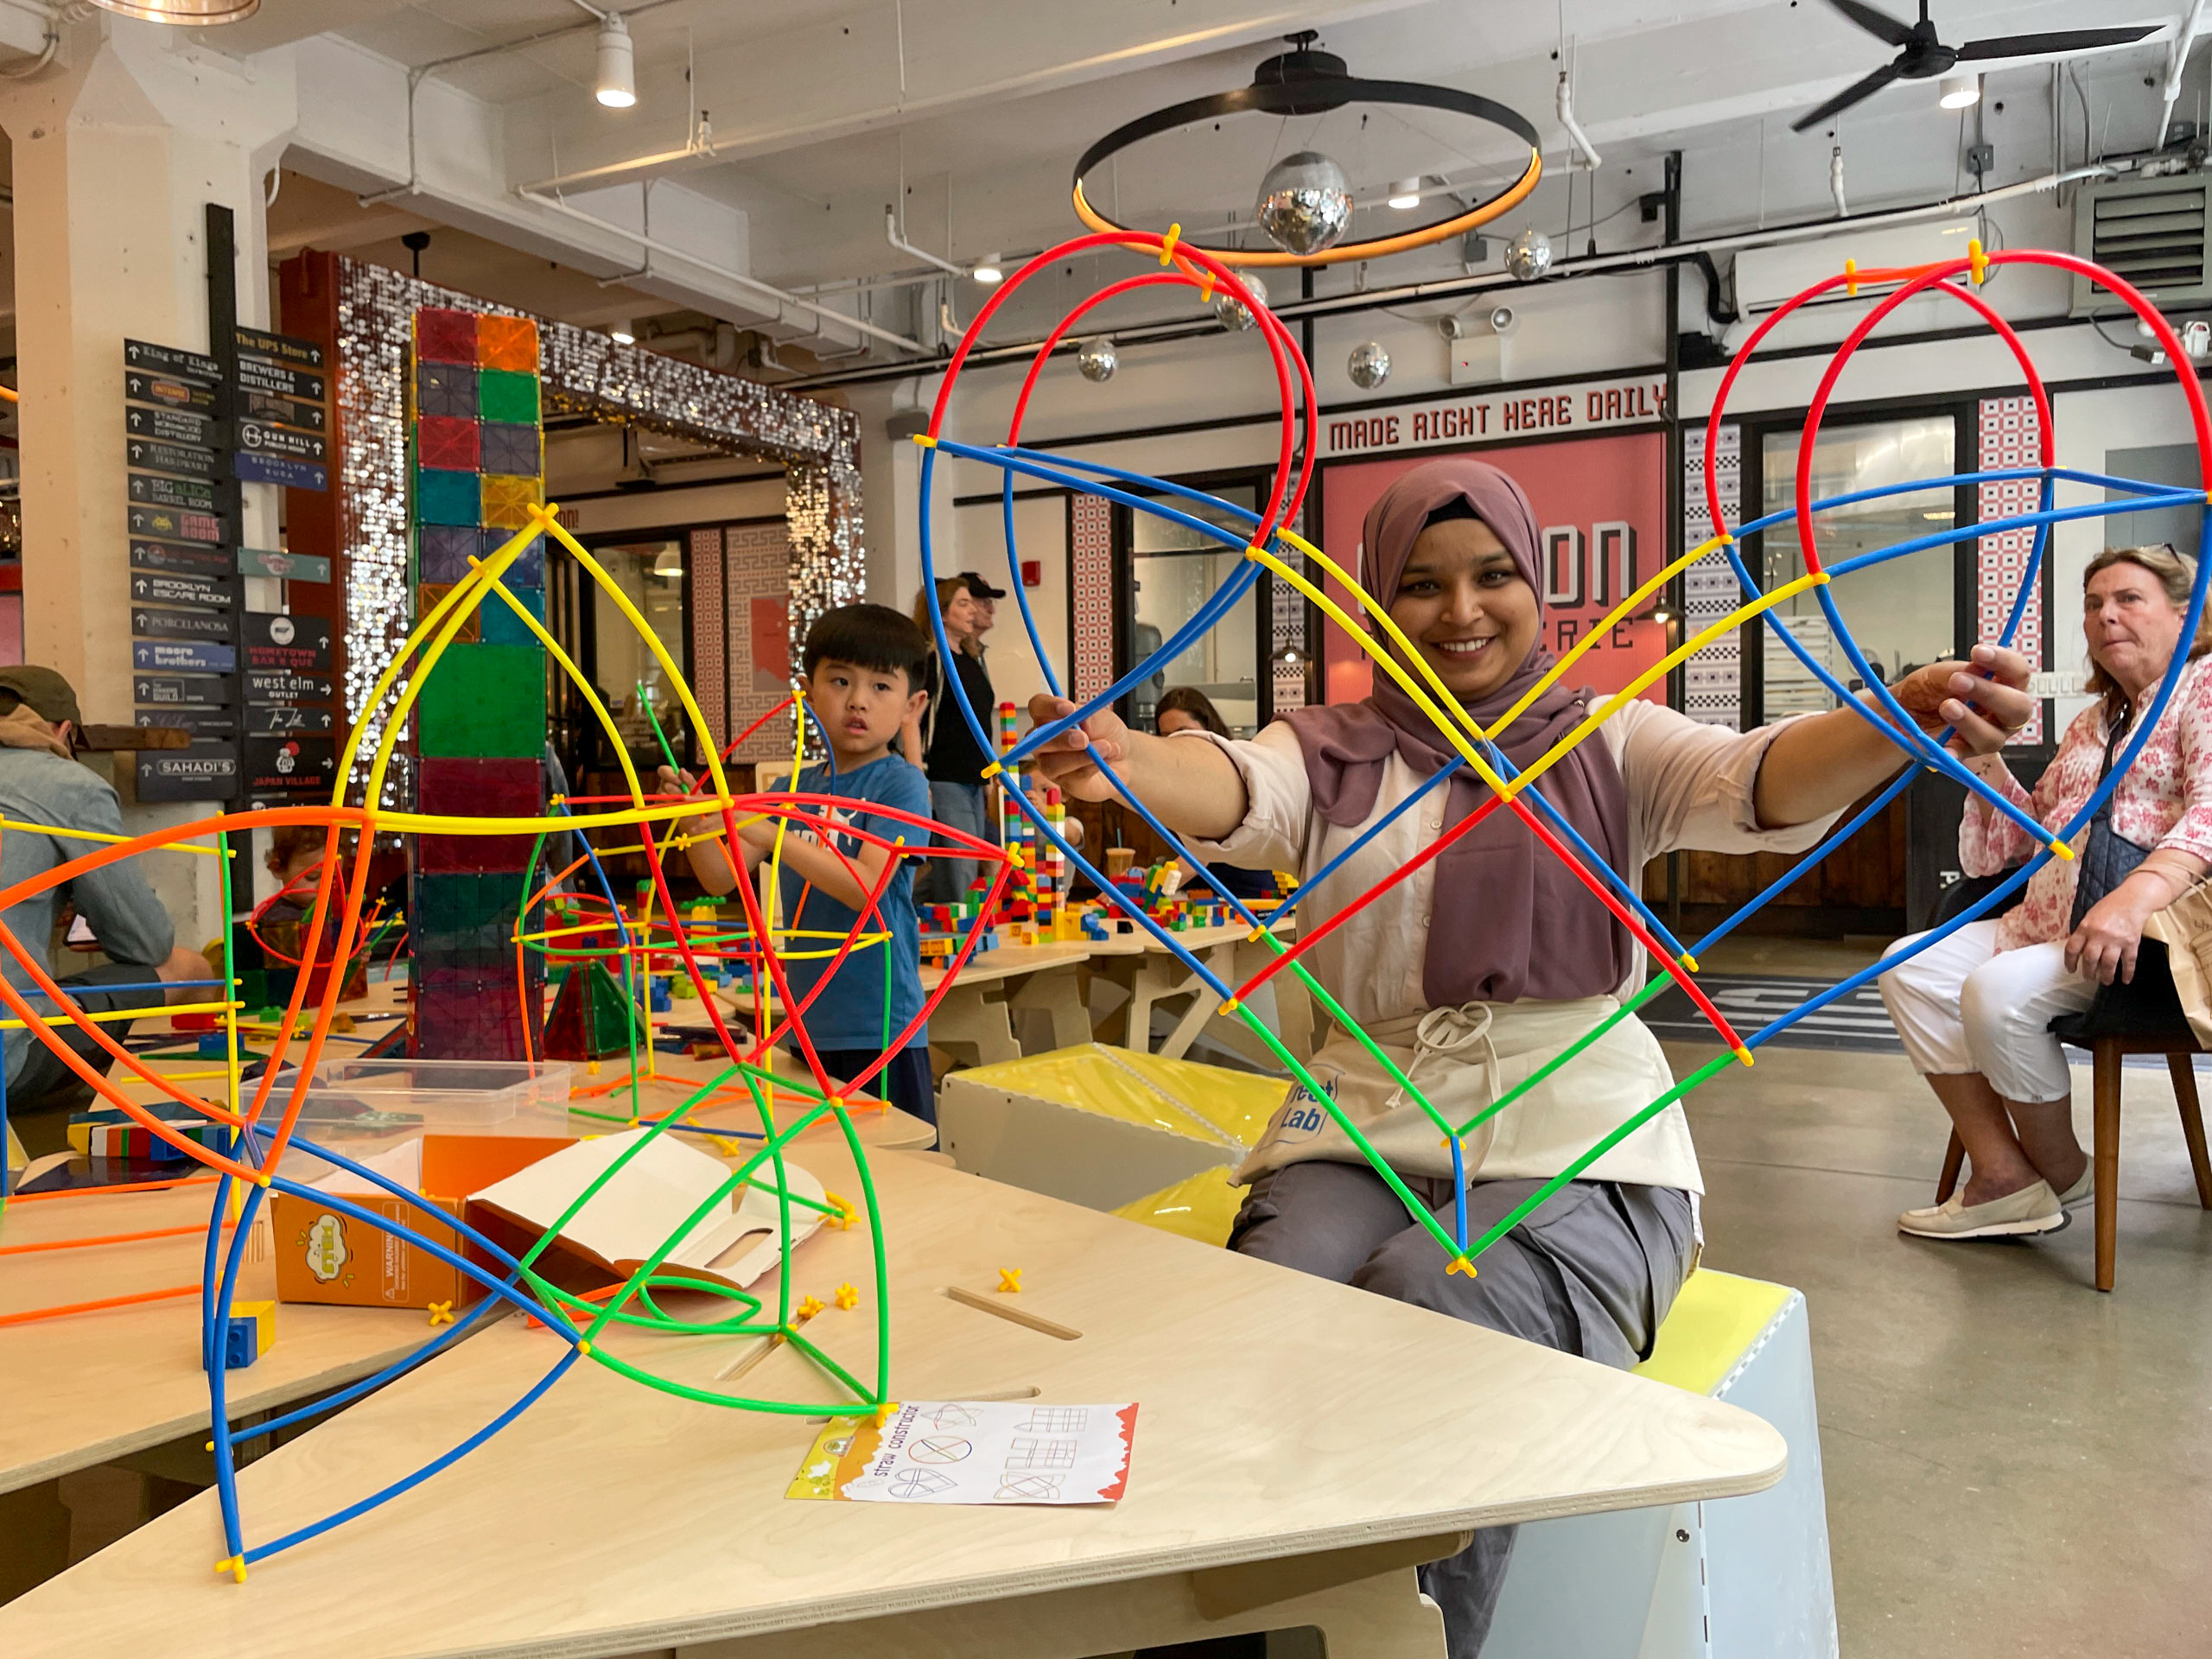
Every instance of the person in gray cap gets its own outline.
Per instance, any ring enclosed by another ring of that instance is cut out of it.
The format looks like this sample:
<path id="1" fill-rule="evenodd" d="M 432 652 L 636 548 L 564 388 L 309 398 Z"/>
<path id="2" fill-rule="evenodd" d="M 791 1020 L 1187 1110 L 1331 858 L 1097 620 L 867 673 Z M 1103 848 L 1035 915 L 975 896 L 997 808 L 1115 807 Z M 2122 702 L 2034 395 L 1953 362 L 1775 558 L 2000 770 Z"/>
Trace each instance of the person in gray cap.
<path id="1" fill-rule="evenodd" d="M 82 721 L 76 695 L 67 679 L 51 668 L 0 666 L 0 815 L 11 822 L 0 838 L 0 888 L 10 887 L 99 849 L 105 842 L 66 832 L 118 837 L 124 834 L 114 788 L 77 760 Z M 26 951 L 51 973 L 48 950 L 58 906 L 65 897 L 90 927 L 109 963 L 58 981 L 76 1004 L 89 1014 L 160 1007 L 165 1002 L 216 999 L 212 973 L 202 957 L 176 946 L 172 922 L 130 859 L 93 869 L 10 906 L 0 918 Z M 6 1098 L 11 1122 L 27 1113 L 68 1109 L 81 1102 L 84 1084 L 57 1054 L 25 1029 L 4 1032 Z M 0 971 L 39 1014 L 59 1011 L 12 955 L 4 955 Z M 67 1046 L 97 1071 L 106 1071 L 111 1058 L 79 1028 L 59 1026 Z M 65 1122 L 35 1128 L 24 1141 L 61 1142 Z M 102 1021 L 105 1031 L 120 1042 L 130 1021 Z"/>

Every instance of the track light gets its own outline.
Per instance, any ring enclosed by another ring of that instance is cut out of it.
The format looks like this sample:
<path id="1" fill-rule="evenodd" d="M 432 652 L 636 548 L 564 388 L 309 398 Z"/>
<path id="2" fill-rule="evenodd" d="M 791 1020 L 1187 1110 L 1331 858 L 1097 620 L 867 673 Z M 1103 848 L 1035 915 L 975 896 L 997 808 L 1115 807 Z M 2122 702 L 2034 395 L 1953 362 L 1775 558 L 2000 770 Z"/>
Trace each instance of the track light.
<path id="1" fill-rule="evenodd" d="M 1003 274 L 1001 254 L 995 252 L 974 267 L 972 273 L 974 280 L 987 286 L 995 284 L 1002 281 Z"/>
<path id="2" fill-rule="evenodd" d="M 1940 106 L 1947 110 L 1965 109 L 1979 102 L 1981 95 L 1980 76 L 1969 72 L 1944 76 L 1941 80 Z"/>
<path id="3" fill-rule="evenodd" d="M 1416 176 L 1397 181 L 1393 185 L 1387 200 L 1388 207 L 1395 210 L 1408 211 L 1416 208 L 1420 205 L 1422 179 Z"/>
<path id="4" fill-rule="evenodd" d="M 597 35 L 597 66 L 594 94 L 598 103 L 609 108 L 626 109 L 636 105 L 633 42 L 620 13 L 611 10 L 603 15 Z"/>

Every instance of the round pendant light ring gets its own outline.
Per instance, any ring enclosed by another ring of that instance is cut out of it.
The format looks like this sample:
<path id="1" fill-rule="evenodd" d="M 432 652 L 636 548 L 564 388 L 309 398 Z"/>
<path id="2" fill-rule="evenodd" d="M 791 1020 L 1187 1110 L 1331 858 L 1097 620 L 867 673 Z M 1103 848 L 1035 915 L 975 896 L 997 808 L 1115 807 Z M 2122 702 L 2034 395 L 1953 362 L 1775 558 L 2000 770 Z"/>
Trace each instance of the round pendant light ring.
<path id="1" fill-rule="evenodd" d="M 1420 83 L 1307 75 L 1291 80 L 1258 83 L 1163 108 L 1122 125 L 1093 144 L 1076 165 L 1071 192 L 1075 213 L 1092 231 L 1103 233 L 1133 231 L 1096 210 L 1085 194 L 1084 181 L 1095 168 L 1122 149 L 1179 127 L 1248 111 L 1285 116 L 1316 113 L 1354 103 L 1406 105 L 1469 116 L 1503 129 L 1529 144 L 1529 157 L 1521 176 L 1496 194 L 1459 214 L 1384 237 L 1339 244 L 1304 255 L 1275 249 L 1249 250 L 1190 243 L 1225 265 L 1238 267 L 1311 267 L 1381 257 L 1440 242 L 1475 229 L 1510 211 L 1533 191 L 1542 172 L 1539 135 L 1528 119 L 1504 105 L 1471 92 Z"/>

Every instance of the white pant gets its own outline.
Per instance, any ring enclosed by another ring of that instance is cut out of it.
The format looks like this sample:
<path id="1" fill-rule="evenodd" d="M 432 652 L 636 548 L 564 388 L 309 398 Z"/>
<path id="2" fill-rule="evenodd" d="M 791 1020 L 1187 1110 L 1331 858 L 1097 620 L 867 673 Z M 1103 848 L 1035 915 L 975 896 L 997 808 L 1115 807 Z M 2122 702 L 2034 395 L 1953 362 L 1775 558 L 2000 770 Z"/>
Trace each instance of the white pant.
<path id="1" fill-rule="evenodd" d="M 1983 919 L 1968 925 L 1880 976 L 1881 995 L 1910 1058 L 1923 1075 L 1980 1073 L 2001 1098 L 2027 1104 L 2069 1099 L 2073 1085 L 2061 1043 L 2046 1029 L 2052 1017 L 2088 1007 L 2097 988 L 2094 980 L 2066 969 L 2062 944 L 2040 944 L 2000 952 L 1996 950 L 1997 922 Z M 1891 947 L 1892 955 L 1910 949 L 1924 934 L 1903 938 Z"/>

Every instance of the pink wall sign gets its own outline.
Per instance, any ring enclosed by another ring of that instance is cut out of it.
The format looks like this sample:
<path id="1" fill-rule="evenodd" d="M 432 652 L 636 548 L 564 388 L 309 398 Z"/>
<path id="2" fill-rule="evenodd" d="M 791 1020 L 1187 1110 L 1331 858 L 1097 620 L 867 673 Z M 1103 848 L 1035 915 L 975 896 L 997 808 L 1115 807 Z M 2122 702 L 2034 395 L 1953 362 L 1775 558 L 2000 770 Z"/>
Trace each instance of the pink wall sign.
<path id="1" fill-rule="evenodd" d="M 1536 510 L 1546 582 L 1543 642 L 1556 655 L 1577 645 L 1610 609 L 1664 565 L 1667 544 L 1664 434 L 1643 432 L 1539 443 L 1498 450 L 1487 458 L 1522 485 Z M 1325 470 L 1323 494 L 1324 550 L 1349 570 L 1358 563 L 1363 522 L 1369 507 L 1391 480 L 1435 457 L 1421 456 L 1334 464 Z M 1579 661 L 1567 683 L 1615 692 L 1662 658 L 1668 648 L 1666 625 L 1648 621 L 1616 623 Z M 1357 701 L 1371 690 L 1373 665 L 1357 644 L 1332 626 L 1324 635 L 1325 700 L 1332 702 Z M 1325 585 L 1331 597 L 1357 617 L 1349 594 L 1332 578 Z M 1663 679 L 1642 695 L 1663 703 Z"/>

